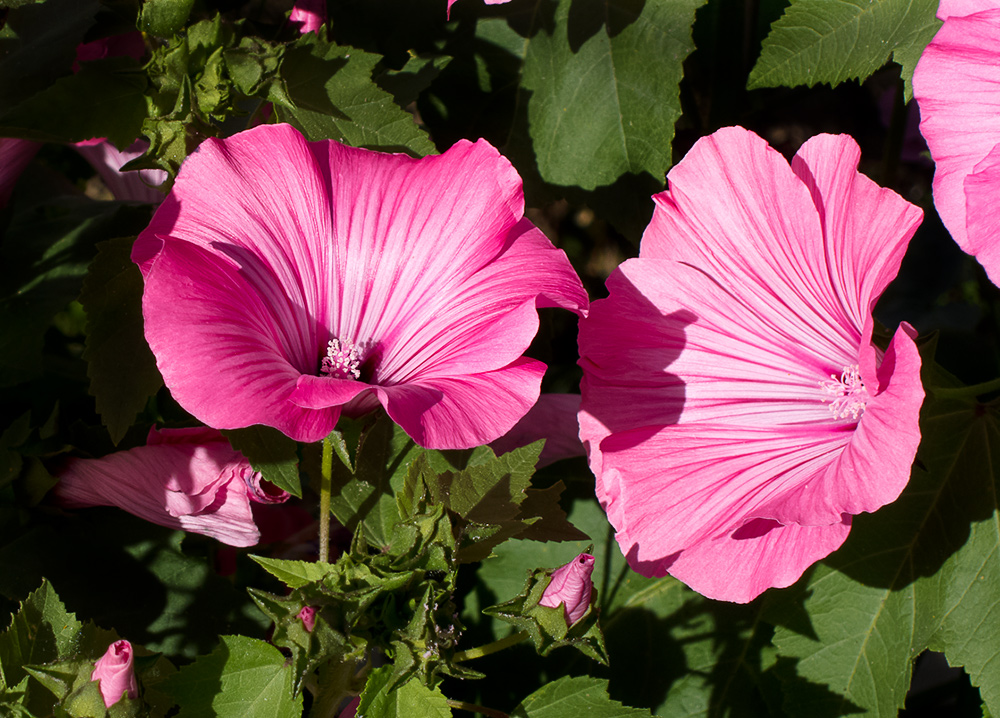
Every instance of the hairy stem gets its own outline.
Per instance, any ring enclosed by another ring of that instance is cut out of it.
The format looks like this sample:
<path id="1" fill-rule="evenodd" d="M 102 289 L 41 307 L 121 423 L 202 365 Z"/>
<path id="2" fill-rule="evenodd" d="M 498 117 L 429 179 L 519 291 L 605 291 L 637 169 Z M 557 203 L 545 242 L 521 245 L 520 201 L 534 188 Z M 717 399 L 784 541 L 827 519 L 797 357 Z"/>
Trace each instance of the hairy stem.
<path id="1" fill-rule="evenodd" d="M 527 631 L 521 631 L 485 645 L 456 653 L 453 657 L 453 662 L 460 662 L 482 657 L 499 651 L 516 644 L 528 638 L 529 634 Z"/>
<path id="2" fill-rule="evenodd" d="M 329 558 L 330 526 L 330 518 L 331 512 L 330 507 L 332 488 L 332 472 L 333 444 L 328 436 L 323 440 L 322 451 L 320 495 L 319 520 L 319 547 L 318 562 L 327 563 Z"/>

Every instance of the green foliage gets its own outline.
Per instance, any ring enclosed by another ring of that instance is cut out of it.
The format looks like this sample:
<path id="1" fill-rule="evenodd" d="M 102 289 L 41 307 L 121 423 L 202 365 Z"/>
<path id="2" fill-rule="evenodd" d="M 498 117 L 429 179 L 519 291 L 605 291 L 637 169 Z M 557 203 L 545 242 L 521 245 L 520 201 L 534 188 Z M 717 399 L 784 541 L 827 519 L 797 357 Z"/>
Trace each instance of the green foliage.
<path id="1" fill-rule="evenodd" d="M 764 43 L 760 57 L 750 76 L 748 88 L 805 85 L 811 87 L 821 82 L 835 85 L 850 79 L 864 80 L 891 58 L 902 66 L 902 75 L 906 83 L 906 100 L 912 97 L 912 74 L 919 56 L 940 26 L 935 14 L 938 4 L 936 0 L 794 0 L 781 18 L 776 22 Z"/>
<path id="2" fill-rule="evenodd" d="M 412 679 L 399 686 L 392 687 L 392 674 L 388 667 L 383 667 L 372 672 L 361 696 L 361 701 L 358 707 L 358 714 L 372 718 L 408 718 L 412 716 L 419 716 L 429 718 L 449 718 L 452 714 L 446 699 L 438 688 L 432 689 L 425 686 L 417 680 Z"/>
<path id="3" fill-rule="evenodd" d="M 362 146 L 385 151 L 407 152 L 417 157 L 434 152 L 434 147 L 424 131 L 415 124 L 413 116 L 396 105 L 392 96 L 373 82 L 372 74 L 381 56 L 356 48 L 340 46 L 309 33 L 288 47 L 280 71 L 285 97 L 271 96 L 278 118 L 296 126 L 310 140 L 330 138 L 355 146 Z M 413 85 L 400 87 L 397 83 L 398 90 L 412 91 Z"/>
<path id="4" fill-rule="evenodd" d="M 138 26 L 144 32 L 161 37 L 168 38 L 182 30 L 194 4 L 194 0 L 145 0 L 141 8 Z"/>
<path id="5" fill-rule="evenodd" d="M 547 183 L 591 189 L 610 184 L 627 173 L 662 177 L 671 164 L 670 146 L 681 110 L 679 92 L 683 61 L 693 48 L 690 31 L 695 11 L 705 0 L 686 0 L 670 3 L 623 0 L 561 0 L 557 3 L 543 2 L 538 5 L 524 57 L 523 89 L 527 97 L 529 126 L 539 173 Z"/>
<path id="6" fill-rule="evenodd" d="M 512 718 L 578 718 L 583 715 L 592 718 L 635 718 L 650 717 L 651 713 L 647 710 L 631 708 L 611 699 L 607 693 L 607 681 L 589 677 L 564 677 L 546 685 L 525 699 L 512 714 Z"/>
<path id="7" fill-rule="evenodd" d="M 80 301 L 87 313 L 87 333 L 83 357 L 88 363 L 87 372 L 90 379 L 90 393 L 95 397 L 97 409 L 115 445 L 121 440 L 149 399 L 163 384 L 152 353 L 144 339 L 141 303 L 143 285 L 138 267 L 129 259 L 134 236 L 110 240 L 97 245 L 98 253 L 90 266 L 80 294 Z"/>
<path id="8" fill-rule="evenodd" d="M 302 492 L 298 466 L 298 444 L 274 428 L 259 425 L 255 425 L 242 429 L 222 431 L 235 450 L 240 451 L 250 462 L 253 468 L 262 474 L 264 478 L 294 496 L 301 498 Z"/>
<path id="9" fill-rule="evenodd" d="M 249 716 L 275 718 L 300 718 L 303 708 L 302 695 L 292 696 L 292 670 L 286 663 L 283 655 L 273 646 L 262 641 L 242 636 L 222 636 L 220 645 L 211 654 L 199 658 L 166 681 L 163 689 L 182 707 L 178 718 L 198 718 L 211 715 L 220 718 L 245 718 Z"/>
<path id="10" fill-rule="evenodd" d="M 999 630 L 989 618 L 1000 598 L 1000 569 L 992 558 L 1000 545 L 1000 502 L 997 497 L 998 468 L 993 459 L 1000 447 L 1000 414 L 996 405 L 983 406 L 967 399 L 950 399 L 944 396 L 927 399 L 921 417 L 922 444 L 910 484 L 901 498 L 872 517 L 858 516 L 848 541 L 804 582 L 787 594 L 767 616 L 779 624 L 774 640 L 781 656 L 798 659 L 794 674 L 833 692 L 822 703 L 802 690 L 788 690 L 786 707 L 793 713 L 807 704 L 812 715 L 841 715 L 849 701 L 871 715 L 896 715 L 908 688 L 913 661 L 925 648 L 943 652 L 951 665 L 965 667 L 990 711 L 996 713 L 1000 704 L 1000 671 L 993 660 Z M 974 640 L 969 627 L 976 626 Z"/>

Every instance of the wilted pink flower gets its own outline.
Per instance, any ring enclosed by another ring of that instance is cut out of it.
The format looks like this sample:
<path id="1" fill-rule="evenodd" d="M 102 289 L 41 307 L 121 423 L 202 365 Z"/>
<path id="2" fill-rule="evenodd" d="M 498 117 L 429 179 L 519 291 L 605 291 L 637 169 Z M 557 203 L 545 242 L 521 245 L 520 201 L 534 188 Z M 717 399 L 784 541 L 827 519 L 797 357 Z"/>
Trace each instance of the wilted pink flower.
<path id="1" fill-rule="evenodd" d="M 297 616 L 301 621 L 306 632 L 310 633 L 314 630 L 315 624 L 316 608 L 311 606 L 304 606 L 297 615 Z"/>
<path id="2" fill-rule="evenodd" d="M 259 541 L 259 533 L 252 516 L 250 502 L 275 503 L 287 501 L 288 494 L 263 481 L 259 473 L 254 472 L 248 461 L 217 431 L 203 428 L 158 430 L 152 428 L 145 446 L 115 453 L 99 459 L 71 459 L 59 474 L 60 481 L 55 490 L 57 499 L 64 507 L 115 506 L 155 524 L 206 535 L 233 546 L 252 546 Z"/>
<path id="3" fill-rule="evenodd" d="M 593 555 L 582 553 L 563 566 L 554 570 L 551 575 L 551 581 L 542 594 L 539 605 L 554 608 L 563 604 L 567 623 L 571 625 L 577 622 L 586 612 L 591 602 L 593 584 L 591 578 L 595 560 Z"/>
<path id="4" fill-rule="evenodd" d="M 588 298 L 562 250 L 555 249 L 540 231 L 523 218 L 522 184 L 511 164 L 486 142 L 460 142 L 443 154 L 418 159 L 351 148 L 332 141 L 308 142 L 291 126 L 267 124 L 223 140 L 208 139 L 184 162 L 172 191 L 135 243 L 132 256 L 144 275 L 145 332 L 167 386 L 180 404 L 210 427 L 233 428 L 262 424 L 277 428 L 298 441 L 315 442 L 330 434 L 342 410 L 356 416 L 380 405 L 417 443 L 429 448 L 460 448 L 481 445 L 505 433 L 536 401 L 545 364 L 521 356 L 538 328 L 536 307 L 560 306 L 584 313 Z"/>
<path id="5" fill-rule="evenodd" d="M 857 172 L 858 146 L 847 136 L 819 135 L 804 144 L 790 165 L 758 136 L 741 128 L 725 128 L 699 141 L 669 175 L 670 190 L 658 195 L 653 218 L 643 237 L 639 258 L 625 262 L 608 278 L 609 298 L 596 302 L 579 335 L 583 370 L 581 431 L 597 481 L 597 492 L 630 565 L 645 576 L 672 574 L 708 597 L 746 603 L 768 588 L 791 585 L 809 565 L 839 547 L 849 533 L 851 516 L 892 502 L 905 487 L 920 438 L 918 416 L 923 397 L 919 357 L 909 325 L 901 325 L 884 351 L 872 344 L 872 306 L 896 272 L 906 247 L 921 218 L 921 211 Z"/>
<path id="6" fill-rule="evenodd" d="M 151 169 L 122 172 L 121 167 L 132 160 L 144 154 L 148 147 L 148 142 L 139 139 L 123 151 L 119 151 L 107 139 L 94 139 L 74 144 L 75 148 L 94 168 L 114 197 L 119 200 L 152 203 L 160 203 L 165 195 L 155 188 L 167 180 L 167 173 L 162 170 Z"/>
<path id="7" fill-rule="evenodd" d="M 1000 8 L 997 3 L 980 0 L 941 0 L 937 15 L 945 22 L 920 58 L 913 76 L 914 96 L 919 105 L 921 117 L 920 128 L 936 164 L 933 186 L 934 203 L 943 222 L 960 247 L 977 258 L 993 282 L 1000 285 L 1000 217 L 997 213 L 996 200 L 1000 193 Z"/>
<path id="8" fill-rule="evenodd" d="M 99 687 L 105 706 L 109 708 L 121 700 L 126 692 L 129 699 L 135 699 L 138 694 L 138 687 L 133 668 L 133 649 L 128 640 L 118 640 L 111 644 L 103 656 L 96 661 L 91 677 L 91 681 L 99 681 Z"/>
<path id="9" fill-rule="evenodd" d="M 40 147 L 41 143 L 15 138 L 0 138 L 0 210 L 7 205 L 17 180 L 25 168 L 29 164 Z"/>
<path id="10" fill-rule="evenodd" d="M 579 438 L 579 427 L 577 418 L 581 397 L 577 394 L 562 394 L 555 393 L 541 395 L 536 403 L 520 421 L 508 432 L 489 444 L 498 456 L 541 439 L 546 441 L 538 460 L 537 469 L 562 459 L 585 455 L 584 448 Z"/>
<path id="11" fill-rule="evenodd" d="M 318 31 L 326 21 L 327 17 L 326 0 L 296 0 L 290 14 L 289 21 L 301 34 Z"/>

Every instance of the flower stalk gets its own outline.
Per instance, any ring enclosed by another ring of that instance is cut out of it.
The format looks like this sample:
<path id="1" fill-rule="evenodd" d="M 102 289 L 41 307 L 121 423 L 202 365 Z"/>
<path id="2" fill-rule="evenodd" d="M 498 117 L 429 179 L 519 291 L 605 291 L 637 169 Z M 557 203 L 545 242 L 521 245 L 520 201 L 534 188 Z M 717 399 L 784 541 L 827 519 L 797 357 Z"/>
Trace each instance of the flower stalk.
<path id="1" fill-rule="evenodd" d="M 458 652 L 453 657 L 453 661 L 457 663 L 482 657 L 495 653 L 521 642 L 530 636 L 528 631 L 522 631 L 512 634 L 506 637 L 482 646 Z"/>
<path id="2" fill-rule="evenodd" d="M 330 438 L 326 437 L 322 443 L 321 476 L 319 518 L 319 543 L 318 562 L 328 563 L 329 556 L 332 479 L 333 445 Z"/>

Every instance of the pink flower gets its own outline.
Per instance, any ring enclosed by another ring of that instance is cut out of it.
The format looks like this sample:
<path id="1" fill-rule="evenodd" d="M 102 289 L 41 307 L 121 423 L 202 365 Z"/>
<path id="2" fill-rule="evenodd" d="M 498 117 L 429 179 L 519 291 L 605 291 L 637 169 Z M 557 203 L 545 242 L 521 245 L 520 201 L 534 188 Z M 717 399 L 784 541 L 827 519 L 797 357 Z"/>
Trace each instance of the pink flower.
<path id="1" fill-rule="evenodd" d="M 537 469 L 562 459 L 585 455 L 585 450 L 579 438 L 579 427 L 577 417 L 581 399 L 579 394 L 542 394 L 537 402 L 519 422 L 508 432 L 489 444 L 497 456 L 542 439 L 546 440 L 537 464 Z"/>
<path id="2" fill-rule="evenodd" d="M 318 31 L 326 21 L 327 15 L 326 0 L 296 0 L 290 14 L 289 22 L 302 34 Z"/>
<path id="3" fill-rule="evenodd" d="M 632 568 L 649 577 L 671 574 L 708 597 L 746 603 L 768 588 L 789 586 L 813 563 L 839 547 L 848 534 L 852 515 L 892 502 L 905 487 L 920 438 L 918 417 L 923 395 L 912 328 L 903 323 L 884 351 L 873 345 L 871 309 L 897 270 L 906 247 L 921 218 L 921 211 L 857 172 L 858 146 L 847 136 L 819 135 L 804 144 L 790 165 L 758 136 L 740 128 L 725 128 L 699 141 L 669 175 L 670 189 L 656 196 L 655 214 L 643 237 L 639 258 L 625 262 L 608 280 L 609 298 L 596 302 L 579 335 L 583 370 L 581 432 L 597 482 L 597 492 Z"/>
<path id="4" fill-rule="evenodd" d="M 976 257 L 994 283 L 1000 285 L 1000 241 L 997 234 L 996 198 L 1000 193 L 1000 8 L 997 3 L 980 0 L 941 0 L 937 15 L 945 22 L 920 58 L 913 77 L 914 96 L 919 104 L 921 119 L 920 128 L 936 164 L 933 186 L 934 202 L 942 221 L 961 248 Z"/>
<path id="5" fill-rule="evenodd" d="M 539 605 L 553 608 L 563 605 L 567 623 L 571 625 L 577 622 L 586 612 L 590 605 L 593 587 L 591 578 L 595 560 L 593 555 L 582 553 L 564 566 L 555 569 L 552 573 L 550 582 L 539 601 Z"/>
<path id="6" fill-rule="evenodd" d="M 94 668 L 91 676 L 91 681 L 99 681 L 99 687 L 105 706 L 109 708 L 121 700 L 126 692 L 129 699 L 135 699 L 138 695 L 138 688 L 133 668 L 133 649 L 128 640 L 118 640 L 111 644 L 103 656 L 95 662 Z"/>
<path id="7" fill-rule="evenodd" d="M 351 148 L 332 141 L 308 142 L 291 126 L 267 124 L 223 140 L 208 139 L 184 162 L 172 191 L 134 245 L 133 258 L 145 276 L 144 311 L 146 336 L 168 387 L 183 407 L 211 427 L 234 428 L 264 423 L 299 441 L 315 442 L 330 434 L 342 410 L 357 416 L 381 404 L 415 441 L 429 448 L 460 448 L 481 445 L 504 434 L 536 401 L 545 364 L 521 356 L 538 328 L 536 307 L 561 306 L 584 314 L 588 299 L 565 255 L 523 217 L 522 182 L 508 161 L 486 142 L 460 142 L 442 155 L 418 159 Z"/>
<path id="8" fill-rule="evenodd" d="M 296 616 L 302 621 L 303 626 L 307 633 L 311 633 L 314 629 L 315 625 L 316 608 L 311 606 L 304 606 Z"/>
<path id="9" fill-rule="evenodd" d="M 0 210 L 6 206 L 10 198 L 17 180 L 23 171 L 31 161 L 41 146 L 41 143 L 15 138 L 0 138 Z"/>
<path id="10" fill-rule="evenodd" d="M 74 144 L 76 149 L 95 169 L 109 190 L 116 199 L 124 201 L 133 201 L 157 204 L 163 200 L 164 194 L 155 188 L 166 181 L 167 173 L 162 170 L 142 170 L 122 172 L 120 168 L 130 161 L 144 154 L 149 144 L 144 140 L 138 140 L 121 152 L 105 139 L 93 139 Z"/>
<path id="11" fill-rule="evenodd" d="M 288 500 L 288 494 L 263 481 L 241 454 L 234 450 L 219 432 L 206 428 L 157 430 L 152 428 L 145 446 L 115 453 L 99 459 L 71 459 L 60 473 L 60 481 L 55 490 L 57 501 L 64 507 L 115 506 L 155 524 L 206 535 L 233 546 L 253 546 L 259 541 L 259 533 L 252 516 L 250 502 L 277 503 Z"/>

